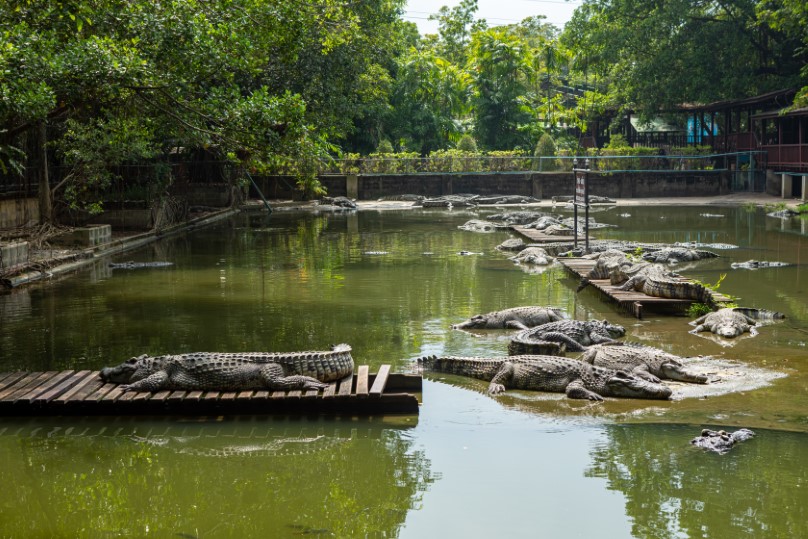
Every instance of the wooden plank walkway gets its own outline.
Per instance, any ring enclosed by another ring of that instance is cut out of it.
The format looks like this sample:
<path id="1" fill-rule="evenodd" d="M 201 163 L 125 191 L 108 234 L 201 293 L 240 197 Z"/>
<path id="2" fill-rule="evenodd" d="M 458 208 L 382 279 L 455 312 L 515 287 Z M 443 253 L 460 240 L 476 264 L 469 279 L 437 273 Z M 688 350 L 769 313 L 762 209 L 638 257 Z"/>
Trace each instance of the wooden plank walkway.
<path id="1" fill-rule="evenodd" d="M 617 286 L 612 285 L 608 279 L 605 280 L 592 280 L 590 285 L 613 301 L 617 303 L 619 307 L 641 320 L 644 307 L 652 307 L 656 309 L 667 309 L 683 313 L 695 300 L 665 298 L 650 296 L 640 292 L 619 290 Z M 556 259 L 574 276 L 581 278 L 592 270 L 597 261 L 583 258 L 560 257 Z M 730 298 L 714 292 L 715 301 L 724 302 L 731 300 Z M 693 280 L 686 278 L 679 278 L 679 280 L 686 282 Z"/>
<path id="2" fill-rule="evenodd" d="M 546 234 L 542 231 L 533 229 L 528 229 L 519 225 L 514 225 L 510 228 L 517 233 L 520 234 L 528 239 L 533 243 L 548 243 L 573 242 L 575 239 L 573 235 L 566 236 L 560 235 L 550 235 Z M 585 241 L 585 236 L 579 233 L 578 237 L 578 241 L 582 242 Z M 590 231 L 590 241 L 595 240 Z"/>
<path id="3" fill-rule="evenodd" d="M 199 391 L 122 392 L 117 384 L 105 383 L 99 378 L 99 371 L 82 370 L 77 371 L 19 372 L 0 373 L 0 416 L 114 415 L 194 415 L 291 414 L 343 414 L 366 415 L 389 414 L 418 414 L 419 402 L 415 393 L 422 392 L 422 376 L 413 374 L 396 374 L 390 372 L 390 365 L 382 365 L 377 374 L 370 374 L 368 365 L 360 365 L 353 375 L 332 383 L 324 390 L 288 391 L 250 390 L 237 392 Z"/>

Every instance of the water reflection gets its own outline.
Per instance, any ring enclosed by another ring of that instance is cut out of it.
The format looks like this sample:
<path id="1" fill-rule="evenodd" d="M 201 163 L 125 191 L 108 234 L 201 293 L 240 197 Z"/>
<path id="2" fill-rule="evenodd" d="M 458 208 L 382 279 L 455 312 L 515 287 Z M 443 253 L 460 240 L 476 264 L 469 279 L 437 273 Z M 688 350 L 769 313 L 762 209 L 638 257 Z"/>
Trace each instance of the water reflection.
<path id="1" fill-rule="evenodd" d="M 317 534 L 342 537 L 395 536 L 408 510 L 417 504 L 433 478 L 423 451 L 412 448 L 412 441 L 394 424 L 368 421 L 303 421 L 287 419 L 245 419 L 221 422 L 187 423 L 139 420 L 134 421 L 98 419 L 65 423 L 56 420 L 5 422 L 0 429 L 0 481 L 10 487 L 0 494 L 0 536 L 170 536 L 201 537 L 205 536 L 248 537 Z"/>
<path id="2" fill-rule="evenodd" d="M 592 463 L 586 476 L 607 479 L 609 489 L 621 492 L 625 496 L 627 516 L 632 520 L 632 536 L 646 538 L 695 537 L 711 538 L 746 537 L 803 537 L 808 516 L 808 490 L 804 486 L 808 480 L 808 455 L 804 450 L 808 441 L 806 435 L 779 431 L 756 430 L 756 437 L 740 444 L 725 455 L 709 453 L 689 445 L 689 440 L 699 434 L 702 426 L 648 425 L 610 425 L 605 428 L 606 438 L 591 451 Z"/>

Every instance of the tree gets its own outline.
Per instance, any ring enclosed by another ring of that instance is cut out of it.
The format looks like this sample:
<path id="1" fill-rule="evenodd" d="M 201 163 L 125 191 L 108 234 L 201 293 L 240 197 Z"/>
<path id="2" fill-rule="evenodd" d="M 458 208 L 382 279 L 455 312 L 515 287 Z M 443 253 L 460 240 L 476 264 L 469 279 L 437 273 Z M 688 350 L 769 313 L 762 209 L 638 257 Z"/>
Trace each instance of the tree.
<path id="1" fill-rule="evenodd" d="M 475 135 L 482 146 L 488 149 L 496 150 L 517 148 L 527 142 L 518 129 L 531 121 L 529 110 L 523 98 L 526 92 L 526 76 L 529 69 L 528 51 L 523 42 L 505 29 L 495 28 L 475 33 L 472 39 L 469 63 L 474 83 L 474 95 L 473 99 Z"/>
<path id="2" fill-rule="evenodd" d="M 622 107 L 652 114 L 663 109 L 670 109 L 687 102 L 706 102 L 744 97 L 793 85 L 798 81 L 800 66 L 805 64 L 805 51 L 794 53 L 800 44 L 799 33 L 781 30 L 755 15 L 757 2 L 750 0 L 692 2 L 685 0 L 667 0 L 659 2 L 638 2 L 634 0 L 584 1 L 565 28 L 562 38 L 567 47 L 586 57 L 589 69 L 605 85 L 604 92 L 613 94 Z"/>

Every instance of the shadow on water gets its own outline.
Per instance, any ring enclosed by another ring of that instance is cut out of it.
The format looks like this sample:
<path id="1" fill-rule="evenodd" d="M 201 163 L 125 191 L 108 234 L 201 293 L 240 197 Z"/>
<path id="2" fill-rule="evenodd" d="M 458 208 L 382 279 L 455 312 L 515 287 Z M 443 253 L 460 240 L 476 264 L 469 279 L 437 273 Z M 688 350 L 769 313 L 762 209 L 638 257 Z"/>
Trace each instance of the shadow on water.
<path id="1" fill-rule="evenodd" d="M 404 434 L 409 427 L 405 420 L 391 421 L 349 419 L 337 421 L 253 418 L 218 421 L 138 420 L 117 419 L 57 420 L 5 420 L 0 428 L 0 482 L 8 487 L 0 496 L 0 537 L 80 536 L 241 537 L 312 535 L 347 537 L 395 536 L 407 513 L 418 501 L 433 479 L 423 452 L 412 448 L 412 441 Z"/>
<path id="2" fill-rule="evenodd" d="M 807 434 L 757 429 L 755 437 L 734 447 L 729 453 L 722 455 L 708 452 L 690 445 L 689 441 L 700 434 L 702 426 L 664 425 L 606 425 L 604 439 L 596 443 L 591 452 L 592 463 L 585 473 L 589 477 L 607 479 L 608 489 L 621 492 L 625 498 L 626 515 L 632 520 L 632 535 L 636 537 L 667 539 L 673 537 L 731 538 L 746 537 L 804 537 L 808 513 L 808 454 L 804 449 L 808 443 Z"/>

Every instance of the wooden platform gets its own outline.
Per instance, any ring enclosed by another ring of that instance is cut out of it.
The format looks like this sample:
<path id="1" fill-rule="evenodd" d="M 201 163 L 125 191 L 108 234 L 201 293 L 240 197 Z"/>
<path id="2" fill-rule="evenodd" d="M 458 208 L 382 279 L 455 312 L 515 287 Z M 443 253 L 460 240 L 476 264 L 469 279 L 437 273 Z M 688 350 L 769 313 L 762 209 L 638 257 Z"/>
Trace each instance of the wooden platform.
<path id="1" fill-rule="evenodd" d="M 347 414 L 364 415 L 387 414 L 417 414 L 419 409 L 418 398 L 413 393 L 421 393 L 422 381 L 421 375 L 391 374 L 389 365 L 382 365 L 377 374 L 370 374 L 367 364 L 358 367 L 353 375 L 338 382 L 333 382 L 325 390 L 283 391 L 254 390 L 237 392 L 197 391 L 123 392 L 114 383 L 104 383 L 99 376 L 99 370 L 0 373 L 0 416 L 107 415 L 229 415 L 252 414 Z"/>
<path id="2" fill-rule="evenodd" d="M 608 279 L 604 280 L 591 280 L 590 285 L 609 298 L 617 303 L 619 308 L 623 309 L 638 318 L 642 318 L 643 310 L 647 307 L 679 311 L 685 311 L 696 300 L 664 298 L 651 296 L 639 292 L 619 290 L 617 286 L 612 285 Z M 596 263 L 593 259 L 560 257 L 556 259 L 574 276 L 581 278 L 592 270 Z M 717 293 L 713 293 L 714 298 L 720 302 L 725 302 L 731 299 Z M 678 278 L 684 282 L 693 282 L 689 278 Z"/>
<path id="3" fill-rule="evenodd" d="M 575 241 L 574 235 L 563 236 L 565 235 L 552 235 L 546 234 L 542 231 L 533 229 L 528 229 L 523 226 L 515 225 L 510 228 L 525 237 L 533 243 L 550 243 L 571 242 Z M 578 241 L 585 241 L 585 235 L 578 235 Z M 590 233 L 590 241 L 594 239 Z"/>

